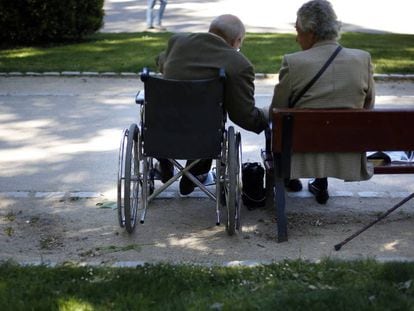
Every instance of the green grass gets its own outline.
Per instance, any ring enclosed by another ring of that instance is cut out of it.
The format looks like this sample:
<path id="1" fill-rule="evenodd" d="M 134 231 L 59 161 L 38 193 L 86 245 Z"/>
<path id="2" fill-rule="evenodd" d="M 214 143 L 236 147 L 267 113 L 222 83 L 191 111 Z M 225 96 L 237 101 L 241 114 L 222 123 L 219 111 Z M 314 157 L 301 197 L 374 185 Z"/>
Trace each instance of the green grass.
<path id="1" fill-rule="evenodd" d="M 0 49 L 0 72 L 22 71 L 20 72 L 75 71 L 122 72 L 139 72 L 145 65 L 155 70 L 154 58 L 160 52 L 165 49 L 170 33 L 147 33 L 120 33 L 116 34 L 98 33 L 79 43 L 33 47 L 4 47 Z M 344 33 L 340 42 L 347 47 L 365 49 L 371 53 L 376 73 L 414 73 L 414 35 L 387 34 Z M 248 33 L 242 49 L 243 53 L 253 62 L 256 72 L 269 73 L 277 73 L 280 67 L 281 59 L 284 54 L 293 52 L 299 49 L 295 41 L 295 35 L 291 34 L 257 33 Z"/>
<path id="2" fill-rule="evenodd" d="M 131 268 L 77 267 L 68 265 L 51 268 L 43 266 L 19 266 L 9 263 L 0 264 L 0 305 L 2 310 L 319 310 L 414 310 L 414 263 L 379 263 L 371 260 L 346 262 L 325 260 L 320 263 L 310 263 L 302 261 L 289 261 L 251 268 L 243 267 L 213 267 L 160 264 Z"/>

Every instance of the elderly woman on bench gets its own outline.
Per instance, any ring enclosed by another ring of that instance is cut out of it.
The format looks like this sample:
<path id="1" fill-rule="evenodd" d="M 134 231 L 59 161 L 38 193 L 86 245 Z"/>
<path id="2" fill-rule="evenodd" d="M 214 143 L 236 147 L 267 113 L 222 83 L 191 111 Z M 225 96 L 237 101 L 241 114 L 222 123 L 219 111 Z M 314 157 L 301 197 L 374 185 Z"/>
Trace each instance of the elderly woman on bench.
<path id="1" fill-rule="evenodd" d="M 296 40 L 303 50 L 284 56 L 279 74 L 279 82 L 275 87 L 271 108 L 284 108 L 291 107 L 304 109 L 355 108 L 368 109 L 373 107 L 375 96 L 374 89 L 373 70 L 370 54 L 362 50 L 343 48 L 338 44 L 340 24 L 330 2 L 323 0 L 315 0 L 304 3 L 297 13 L 296 27 L 297 35 Z M 315 197 L 318 203 L 325 204 L 329 198 L 327 177 L 333 177 L 349 181 L 366 180 L 370 178 L 373 172 L 367 166 L 365 153 L 299 153 L 292 156 L 291 179 L 285 181 L 285 185 L 288 191 L 299 191 L 303 188 L 299 178 L 314 178 L 309 181 L 308 188 Z"/>

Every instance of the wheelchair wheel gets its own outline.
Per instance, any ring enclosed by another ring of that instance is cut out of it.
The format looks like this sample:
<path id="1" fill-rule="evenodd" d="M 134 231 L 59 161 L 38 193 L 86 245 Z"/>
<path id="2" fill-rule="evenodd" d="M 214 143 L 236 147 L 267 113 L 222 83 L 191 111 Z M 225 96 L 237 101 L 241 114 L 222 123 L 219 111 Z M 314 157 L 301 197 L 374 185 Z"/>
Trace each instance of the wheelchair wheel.
<path id="1" fill-rule="evenodd" d="M 224 186 L 226 202 L 226 214 L 227 218 L 226 225 L 226 229 L 229 235 L 234 235 L 236 231 L 241 231 L 241 219 L 240 215 L 241 201 L 241 185 L 240 181 L 241 177 L 240 170 L 241 172 L 241 141 L 239 133 L 235 134 L 234 127 L 230 126 L 228 130 L 227 139 L 227 146 L 226 169 Z"/>
<path id="2" fill-rule="evenodd" d="M 241 183 L 242 177 L 242 152 L 241 135 L 238 131 L 236 134 L 236 190 L 236 197 L 235 195 L 236 203 L 236 229 L 240 232 L 242 232 L 241 216 L 242 196 L 242 181 Z"/>
<path id="3" fill-rule="evenodd" d="M 140 134 L 136 124 L 132 124 L 128 130 L 125 130 L 121 141 L 118 180 L 118 215 L 120 226 L 126 228 L 127 232 L 132 233 L 135 228 L 138 207 L 139 199 L 140 173 L 139 166 L 139 156 Z"/>
<path id="4" fill-rule="evenodd" d="M 121 140 L 119 151 L 118 169 L 117 190 L 117 205 L 119 225 L 122 227 L 125 227 L 125 216 L 123 196 L 124 192 L 125 182 L 125 157 L 126 149 L 128 134 L 128 129 L 124 129 Z"/>

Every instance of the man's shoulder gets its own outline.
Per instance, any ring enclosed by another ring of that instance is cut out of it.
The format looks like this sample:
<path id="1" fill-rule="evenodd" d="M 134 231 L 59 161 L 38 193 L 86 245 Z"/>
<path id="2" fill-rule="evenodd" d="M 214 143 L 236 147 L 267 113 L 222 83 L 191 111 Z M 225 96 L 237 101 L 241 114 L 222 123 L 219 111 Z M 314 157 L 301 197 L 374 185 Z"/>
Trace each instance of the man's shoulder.
<path id="1" fill-rule="evenodd" d="M 188 33 L 175 33 L 170 37 L 169 41 L 172 42 L 177 42 L 175 41 L 183 40 L 191 34 Z"/>
<path id="2" fill-rule="evenodd" d="M 188 41 L 207 41 L 217 39 L 212 34 L 204 32 L 198 32 L 194 33 L 176 33 L 171 36 L 170 40 L 174 40 L 175 41 L 179 40 Z"/>
<path id="3" fill-rule="evenodd" d="M 224 48 L 224 40 L 222 43 L 217 36 L 211 35 L 213 34 L 199 32 L 201 33 L 179 33 L 172 35 L 169 41 L 170 45 L 185 47 L 186 49 L 190 49 L 194 46 L 197 50 L 203 47 L 208 52 L 208 47 L 215 47 L 223 45 Z"/>

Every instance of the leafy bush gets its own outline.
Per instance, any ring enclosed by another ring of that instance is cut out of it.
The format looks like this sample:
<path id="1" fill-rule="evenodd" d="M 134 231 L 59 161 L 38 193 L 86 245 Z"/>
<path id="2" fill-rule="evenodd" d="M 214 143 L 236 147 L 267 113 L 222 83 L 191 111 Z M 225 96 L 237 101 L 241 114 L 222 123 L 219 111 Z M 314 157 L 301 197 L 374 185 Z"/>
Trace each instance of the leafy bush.
<path id="1" fill-rule="evenodd" d="M 104 0 L 6 0 L 0 0 L 0 41 L 4 44 L 30 44 L 75 41 L 98 30 L 103 25 L 103 4 Z"/>

